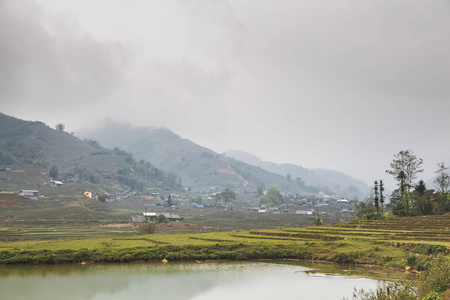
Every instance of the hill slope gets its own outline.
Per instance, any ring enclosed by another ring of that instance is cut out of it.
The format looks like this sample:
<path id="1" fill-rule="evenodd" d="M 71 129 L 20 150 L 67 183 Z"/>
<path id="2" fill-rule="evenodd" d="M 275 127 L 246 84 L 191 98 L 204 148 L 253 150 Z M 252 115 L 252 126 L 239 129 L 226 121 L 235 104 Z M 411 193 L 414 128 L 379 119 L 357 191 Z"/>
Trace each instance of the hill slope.
<path id="1" fill-rule="evenodd" d="M 369 186 L 365 183 L 341 172 L 333 170 L 323 169 L 309 169 L 293 164 L 280 164 L 264 161 L 253 155 L 242 151 L 234 150 L 228 150 L 225 154 L 238 160 L 254 166 L 258 166 L 268 171 L 285 176 L 289 174 L 294 179 L 298 178 L 306 184 L 312 186 L 324 187 L 325 186 L 332 190 L 333 192 L 342 194 L 346 192 L 346 190 L 353 190 L 355 194 L 357 190 L 361 191 L 361 196 L 370 192 Z"/>
<path id="2" fill-rule="evenodd" d="M 244 193 L 254 193 L 259 187 L 268 188 L 273 186 L 282 191 L 293 193 L 319 193 L 319 189 L 294 180 L 286 178 L 285 174 L 276 174 L 271 171 L 216 153 L 209 149 L 198 145 L 189 140 L 184 139 L 165 128 L 145 127 L 134 127 L 128 124 L 123 124 L 112 122 L 98 129 L 88 129 L 83 132 L 84 135 L 97 140 L 102 144 L 108 147 L 119 147 L 132 153 L 138 158 L 142 158 L 152 162 L 156 166 L 168 171 L 173 172 L 181 177 L 183 185 L 195 189 L 207 189 L 211 187 L 225 188 L 229 187 Z M 358 196 L 362 194 L 357 190 Z"/>
<path id="3" fill-rule="evenodd" d="M 119 149 L 109 150 L 102 147 L 94 141 L 83 141 L 63 131 L 53 129 L 40 122 L 30 122 L 17 119 L 0 113 L 0 168 L 4 171 L 0 171 L 0 188 L 17 190 L 26 189 L 36 189 L 52 180 L 61 180 L 66 181 L 65 185 L 58 188 L 58 193 L 70 188 L 70 183 L 82 184 L 79 189 L 83 190 L 83 184 L 98 193 L 112 193 L 127 190 L 143 191 L 147 188 L 180 188 L 179 179 L 173 174 L 169 174 L 157 168 L 145 161 L 136 162 L 131 155 Z M 53 168 L 53 178 L 48 177 Z"/>
<path id="4" fill-rule="evenodd" d="M 183 186 L 201 190 L 213 187 L 220 189 L 228 187 L 243 193 L 254 193 L 259 186 L 267 188 L 273 186 L 281 190 L 296 193 L 304 192 L 304 188 L 300 187 L 297 183 L 284 177 L 219 154 L 207 148 L 198 145 L 189 140 L 184 139 L 165 128 L 143 127 L 134 127 L 130 125 L 111 122 L 102 128 L 94 130 L 91 129 L 84 131 L 84 135 L 94 139 L 108 147 L 119 147 L 132 153 L 138 158 L 142 158 L 152 162 L 156 166 L 168 171 L 173 172 L 181 177 Z"/>

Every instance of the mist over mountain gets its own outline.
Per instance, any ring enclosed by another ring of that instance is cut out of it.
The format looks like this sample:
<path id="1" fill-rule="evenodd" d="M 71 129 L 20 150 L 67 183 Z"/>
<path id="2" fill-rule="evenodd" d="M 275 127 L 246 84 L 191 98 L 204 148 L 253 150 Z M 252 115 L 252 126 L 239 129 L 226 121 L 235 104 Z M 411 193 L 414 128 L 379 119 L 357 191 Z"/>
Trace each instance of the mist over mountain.
<path id="1" fill-rule="evenodd" d="M 291 177 L 286 176 L 286 172 L 275 172 L 258 165 L 253 161 L 249 163 L 240 161 L 230 156 L 217 153 L 205 147 L 183 138 L 166 128 L 146 127 L 135 127 L 129 124 L 110 121 L 103 126 L 96 128 L 86 128 L 79 133 L 83 136 L 95 140 L 106 147 L 111 148 L 118 147 L 133 154 L 138 159 L 144 159 L 149 161 L 157 167 L 169 172 L 173 172 L 182 178 L 183 187 L 195 189 L 223 188 L 228 187 L 243 193 L 255 193 L 257 189 L 261 187 L 266 189 L 273 186 L 280 190 L 295 194 L 299 193 L 316 194 L 322 191 L 330 193 L 339 193 L 344 196 L 361 198 L 366 194 L 354 186 L 350 187 L 336 188 L 337 184 L 348 185 L 359 182 L 350 179 L 339 182 L 331 180 L 332 176 L 318 175 L 307 170 L 309 177 L 298 171 L 298 167 L 293 165 L 286 165 L 288 168 L 292 166 Z M 308 182 L 296 179 L 296 177 L 308 178 Z M 360 184 L 366 192 L 367 186 Z"/>
<path id="2" fill-rule="evenodd" d="M 339 171 L 319 168 L 317 169 L 308 169 L 301 166 L 287 163 L 280 164 L 264 161 L 253 155 L 243 151 L 233 150 L 229 150 L 224 153 L 229 157 L 232 157 L 238 160 L 254 166 L 257 166 L 268 171 L 284 176 L 288 176 L 295 180 L 302 180 L 306 185 L 322 187 L 326 186 L 338 193 L 344 188 L 353 186 L 360 190 L 363 193 L 370 193 L 370 187 L 365 183 Z"/>

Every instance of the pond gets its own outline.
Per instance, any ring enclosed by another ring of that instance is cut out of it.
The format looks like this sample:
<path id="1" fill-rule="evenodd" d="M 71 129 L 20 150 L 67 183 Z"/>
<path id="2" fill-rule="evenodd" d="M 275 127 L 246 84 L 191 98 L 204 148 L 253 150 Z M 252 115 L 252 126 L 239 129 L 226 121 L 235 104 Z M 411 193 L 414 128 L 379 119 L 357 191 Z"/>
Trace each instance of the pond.
<path id="1" fill-rule="evenodd" d="M 15 300 L 28 299 L 41 300 L 59 299 L 70 300 L 77 299 L 92 300 L 115 299 L 155 299 L 200 300 L 207 299 L 222 300 L 256 299 L 260 300 L 281 298 L 285 300 L 296 299 L 340 299 L 351 296 L 354 288 L 374 289 L 385 284 L 382 280 L 369 279 L 360 277 L 374 274 L 362 273 L 359 269 L 325 265 L 300 262 L 243 262 L 161 263 L 97 264 L 18 266 L 0 266 L 0 283 L 1 299 Z"/>

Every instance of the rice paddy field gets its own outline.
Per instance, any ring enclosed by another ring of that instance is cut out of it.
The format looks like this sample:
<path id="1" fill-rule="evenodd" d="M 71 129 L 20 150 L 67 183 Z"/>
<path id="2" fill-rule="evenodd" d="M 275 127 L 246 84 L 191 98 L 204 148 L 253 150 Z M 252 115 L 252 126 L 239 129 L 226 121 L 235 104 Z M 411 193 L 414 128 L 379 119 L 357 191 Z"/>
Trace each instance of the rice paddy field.
<path id="1" fill-rule="evenodd" d="M 0 242 L 0 263 L 68 263 L 91 262 L 117 262 L 163 260 L 173 261 L 186 260 L 195 260 L 199 261 L 225 259 L 234 260 L 271 259 L 299 259 L 407 269 L 408 271 L 420 272 L 427 269 L 433 259 L 438 256 L 448 256 L 450 249 L 450 215 L 399 218 L 355 223 L 341 223 L 327 226 L 289 227 L 273 229 L 256 229 L 240 231 L 201 232 L 200 230 L 183 233 L 167 233 L 162 232 L 146 235 L 141 235 L 121 229 L 108 228 L 96 229 L 92 228 L 81 234 L 78 229 L 70 224 L 61 232 L 66 232 L 59 238 L 54 236 L 50 239 L 44 237 L 52 234 L 51 227 L 46 226 L 37 231 L 42 235 L 42 239 L 7 241 Z M 66 237 L 70 232 L 74 232 L 72 237 Z"/>

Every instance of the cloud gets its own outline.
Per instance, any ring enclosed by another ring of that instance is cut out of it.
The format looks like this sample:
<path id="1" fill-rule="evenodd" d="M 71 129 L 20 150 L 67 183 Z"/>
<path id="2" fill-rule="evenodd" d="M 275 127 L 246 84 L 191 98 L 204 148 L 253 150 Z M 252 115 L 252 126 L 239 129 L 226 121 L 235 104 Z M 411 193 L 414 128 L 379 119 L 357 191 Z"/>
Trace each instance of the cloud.
<path id="1" fill-rule="evenodd" d="M 123 46 L 118 43 L 101 43 L 86 33 L 79 33 L 71 28 L 62 19 L 49 21 L 39 6 L 34 1 L 0 1 L 0 88 L 1 108 L 11 110 L 47 111 L 50 115 L 52 110 L 59 111 L 67 110 L 73 113 L 93 102 L 107 100 L 117 85 L 121 85 L 128 62 L 128 55 Z"/>
<path id="2" fill-rule="evenodd" d="M 449 1 L 405 0 L 282 1 L 198 0 L 135 1 L 109 0 L 36 0 L 0 1 L 0 108 L 3 112 L 27 119 L 37 119 L 53 124 L 64 122 L 69 130 L 110 118 L 141 125 L 165 126 L 185 137 L 219 152 L 234 148 L 254 153 L 266 160 L 297 163 L 309 167 L 327 167 L 341 170 L 370 182 L 383 176 L 393 154 L 411 148 L 434 168 L 436 162 L 450 160 L 446 150 L 450 146 L 449 117 L 450 103 L 447 98 L 450 93 L 450 42 Z"/>

